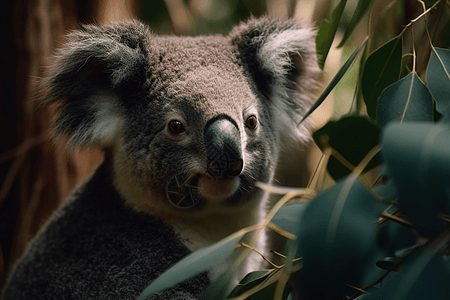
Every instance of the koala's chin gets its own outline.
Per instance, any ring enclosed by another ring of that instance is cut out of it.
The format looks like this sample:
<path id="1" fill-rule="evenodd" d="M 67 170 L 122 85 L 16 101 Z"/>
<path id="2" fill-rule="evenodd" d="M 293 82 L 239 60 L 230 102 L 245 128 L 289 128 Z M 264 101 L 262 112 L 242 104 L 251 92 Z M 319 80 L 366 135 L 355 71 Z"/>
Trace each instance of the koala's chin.
<path id="1" fill-rule="evenodd" d="M 205 175 L 199 175 L 197 183 L 198 189 L 198 193 L 200 198 L 204 198 L 211 201 L 216 201 L 220 202 L 230 197 L 235 194 L 238 190 L 240 185 L 240 181 L 239 177 L 231 177 L 229 176 L 220 178 L 216 178 L 211 176 Z"/>

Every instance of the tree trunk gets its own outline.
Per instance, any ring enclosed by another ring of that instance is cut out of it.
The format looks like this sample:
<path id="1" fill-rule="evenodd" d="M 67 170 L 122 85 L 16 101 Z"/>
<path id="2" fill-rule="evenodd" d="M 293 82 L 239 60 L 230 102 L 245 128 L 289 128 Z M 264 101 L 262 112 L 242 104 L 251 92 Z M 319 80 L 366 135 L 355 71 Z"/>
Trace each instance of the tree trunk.
<path id="1" fill-rule="evenodd" d="M 45 66 L 49 63 L 54 50 L 63 40 L 63 36 L 68 30 L 78 28 L 80 23 L 91 23 L 97 21 L 129 18 L 135 15 L 134 1 L 127 1 L 111 8 L 111 1 L 65 0 L 11 0 L 3 4 L 0 15 L 2 24 L 1 39 L 3 43 L 1 48 L 3 52 L 0 58 L 0 108 L 0 145 L 0 287 L 15 261 L 23 252 L 27 244 L 38 231 L 52 213 L 80 180 L 87 176 L 103 157 L 99 150 L 91 150 L 73 154 L 65 145 L 65 141 L 51 142 L 51 125 L 54 115 L 51 108 L 39 106 L 39 78 L 44 75 Z M 110 7 L 105 15 L 105 7 Z"/>

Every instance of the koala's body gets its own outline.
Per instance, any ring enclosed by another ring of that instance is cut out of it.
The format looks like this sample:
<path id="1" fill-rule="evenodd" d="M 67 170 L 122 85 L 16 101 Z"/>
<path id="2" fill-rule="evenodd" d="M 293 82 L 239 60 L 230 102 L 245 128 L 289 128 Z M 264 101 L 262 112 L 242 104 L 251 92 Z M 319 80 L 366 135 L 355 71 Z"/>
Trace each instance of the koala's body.
<path id="1" fill-rule="evenodd" d="M 44 80 L 48 103 L 60 102 L 55 131 L 70 138 L 70 144 L 75 147 L 98 146 L 105 151 L 105 159 L 90 178 L 74 191 L 30 244 L 7 280 L 1 299 L 136 299 L 149 283 L 190 252 L 211 244 L 244 227 L 261 222 L 268 195 L 254 185 L 257 181 L 271 183 L 280 149 L 280 131 L 302 140 L 308 139 L 308 129 L 304 126 L 298 128 L 296 123 L 310 106 L 308 90 L 314 86 L 317 70 L 313 31 L 306 24 L 262 18 L 250 20 L 238 26 L 227 36 L 178 37 L 153 35 L 146 26 L 136 21 L 119 22 L 101 27 L 87 26 L 68 35 L 68 41 L 58 54 L 49 77 Z M 150 299 L 197 299 L 210 281 L 211 273 L 200 275 Z M 257 267 L 252 259 L 243 266 L 242 274 Z M 259 246 L 265 246 L 263 237 Z"/>

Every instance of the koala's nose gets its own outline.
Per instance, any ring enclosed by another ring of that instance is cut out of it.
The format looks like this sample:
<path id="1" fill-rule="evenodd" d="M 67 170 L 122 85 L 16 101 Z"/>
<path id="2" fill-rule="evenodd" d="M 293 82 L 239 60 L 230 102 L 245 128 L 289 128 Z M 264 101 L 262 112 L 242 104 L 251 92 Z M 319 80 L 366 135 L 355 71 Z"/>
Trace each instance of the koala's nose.
<path id="1" fill-rule="evenodd" d="M 209 174 L 214 177 L 233 176 L 237 176 L 241 173 L 243 166 L 243 162 L 240 143 L 240 134 L 236 125 L 226 118 L 219 118 L 208 124 L 205 129 L 204 134 L 204 139 L 206 148 L 208 165 L 207 169 Z"/>

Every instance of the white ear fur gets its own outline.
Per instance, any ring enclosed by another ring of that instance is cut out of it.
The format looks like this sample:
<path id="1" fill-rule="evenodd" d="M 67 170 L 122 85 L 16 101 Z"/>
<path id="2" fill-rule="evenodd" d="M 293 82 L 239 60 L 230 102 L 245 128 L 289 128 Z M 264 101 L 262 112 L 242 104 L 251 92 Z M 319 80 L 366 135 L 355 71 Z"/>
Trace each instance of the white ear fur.
<path id="1" fill-rule="evenodd" d="M 122 118 L 119 113 L 118 109 L 115 104 L 119 101 L 116 96 L 112 95 L 98 94 L 90 97 L 90 101 L 92 101 L 92 107 L 89 109 L 93 112 L 94 120 L 77 128 L 70 137 L 69 142 L 74 148 L 89 145 L 104 147 L 111 146 L 116 138 L 116 135 L 122 123 Z"/>
<path id="2" fill-rule="evenodd" d="M 310 139 L 310 133 L 309 131 L 310 123 L 307 119 L 300 127 L 297 123 L 301 120 L 299 117 L 304 115 L 310 106 L 310 91 L 315 88 L 317 84 L 315 79 L 319 71 L 316 61 L 316 56 L 312 49 L 315 49 L 314 39 L 315 33 L 310 27 L 304 28 L 293 28 L 271 34 L 262 46 L 258 54 L 258 58 L 261 63 L 264 70 L 270 74 L 274 80 L 271 85 L 271 98 L 275 107 L 279 112 L 276 119 L 279 131 L 282 133 L 288 132 L 290 136 L 295 138 L 296 141 L 305 142 Z M 289 72 L 293 69 L 297 69 L 299 73 L 299 77 L 294 79 L 298 82 L 289 82 Z M 293 100 L 288 98 L 294 98 L 294 100 L 300 104 L 293 107 L 292 102 Z"/>
<path id="3" fill-rule="evenodd" d="M 310 51 L 311 43 L 314 39 L 313 32 L 308 28 L 301 28 L 299 29 L 288 29 L 279 33 L 274 33 L 270 35 L 259 51 L 258 56 L 263 65 L 263 68 L 272 74 L 280 83 L 285 81 L 285 77 L 290 69 L 294 67 L 289 54 L 298 54 L 301 58 L 303 53 L 307 53 Z"/>

